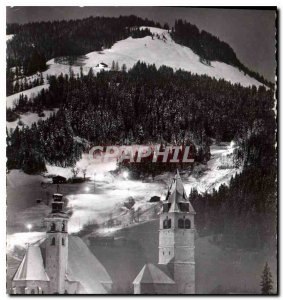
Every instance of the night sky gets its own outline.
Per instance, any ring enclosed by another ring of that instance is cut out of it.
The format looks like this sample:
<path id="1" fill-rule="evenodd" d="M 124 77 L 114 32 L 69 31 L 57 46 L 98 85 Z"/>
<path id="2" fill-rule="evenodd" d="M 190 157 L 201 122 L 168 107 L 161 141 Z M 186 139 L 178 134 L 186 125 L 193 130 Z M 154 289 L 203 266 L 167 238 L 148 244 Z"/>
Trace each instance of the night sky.
<path id="1" fill-rule="evenodd" d="M 67 19 L 76 19 L 91 16 L 111 16 L 128 15 L 133 14 L 145 18 L 160 22 L 162 26 L 166 21 L 169 25 L 173 25 L 176 19 L 181 18 L 213 34 L 229 44 L 235 51 L 241 62 L 251 69 L 258 72 L 270 81 L 274 82 L 275 70 L 276 65 L 275 56 L 275 34 L 276 30 L 275 26 L 276 10 L 270 10 L 231 9 L 203 8 L 175 7 L 15 7 L 7 8 L 7 22 L 27 23 L 33 21 L 43 21 Z"/>

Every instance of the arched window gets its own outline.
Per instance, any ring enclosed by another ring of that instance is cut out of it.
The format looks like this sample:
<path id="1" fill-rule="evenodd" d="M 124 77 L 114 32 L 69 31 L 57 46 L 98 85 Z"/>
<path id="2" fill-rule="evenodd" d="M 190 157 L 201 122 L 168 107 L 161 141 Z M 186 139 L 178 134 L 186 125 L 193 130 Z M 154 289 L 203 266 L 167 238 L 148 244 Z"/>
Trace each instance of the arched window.
<path id="1" fill-rule="evenodd" d="M 168 219 L 168 216 L 163 222 L 163 228 L 166 229 L 171 228 L 171 219 Z"/>
<path id="2" fill-rule="evenodd" d="M 55 244 L 55 237 L 53 237 L 51 241 L 51 245 L 54 246 Z"/>
<path id="3" fill-rule="evenodd" d="M 183 219 L 179 219 L 178 222 L 178 228 L 184 228 L 184 220 Z"/>
<path id="4" fill-rule="evenodd" d="M 31 294 L 35 294 L 35 290 L 33 288 L 31 291 Z"/>
<path id="5" fill-rule="evenodd" d="M 56 231 L 56 225 L 57 224 L 53 223 L 51 225 L 51 231 Z"/>
<path id="6" fill-rule="evenodd" d="M 186 219 L 185 222 L 185 227 L 186 229 L 190 229 L 191 227 L 191 223 L 189 219 Z"/>
<path id="7" fill-rule="evenodd" d="M 62 232 L 65 232 L 65 222 L 63 222 L 62 225 Z"/>
<path id="8" fill-rule="evenodd" d="M 62 245 L 65 246 L 65 240 L 66 239 L 62 238 Z"/>
<path id="9" fill-rule="evenodd" d="M 168 227 L 168 221 L 166 218 L 163 222 L 163 229 L 167 229 Z"/>

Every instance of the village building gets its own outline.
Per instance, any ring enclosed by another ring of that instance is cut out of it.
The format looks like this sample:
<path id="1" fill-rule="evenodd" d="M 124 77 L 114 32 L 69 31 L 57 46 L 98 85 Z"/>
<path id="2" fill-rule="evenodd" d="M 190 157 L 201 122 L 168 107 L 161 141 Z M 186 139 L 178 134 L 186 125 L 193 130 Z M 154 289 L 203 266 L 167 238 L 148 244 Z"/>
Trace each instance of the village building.
<path id="1" fill-rule="evenodd" d="M 44 219 L 46 227 L 46 238 L 28 246 L 25 255 L 18 268 L 13 278 L 12 285 L 12 294 L 104 294 L 111 293 L 112 289 L 112 280 L 104 267 L 79 237 L 68 235 L 68 222 L 69 218 L 63 209 L 63 194 L 53 194 L 52 211 L 50 215 Z"/>
<path id="2" fill-rule="evenodd" d="M 159 260 L 158 264 L 146 264 L 142 269 L 133 282 L 135 294 L 195 294 L 195 233 L 194 218 L 195 212 L 186 194 L 179 172 L 177 172 L 168 191 L 166 198 L 162 205 L 162 210 L 160 215 L 159 244 Z"/>
<path id="3" fill-rule="evenodd" d="M 106 63 L 102 62 L 100 62 L 100 63 L 96 65 L 96 67 L 101 68 L 108 68 L 108 65 Z"/>
<path id="4" fill-rule="evenodd" d="M 67 182 L 67 179 L 65 177 L 57 175 L 57 176 L 52 177 L 52 183 L 55 184 L 62 184 Z"/>

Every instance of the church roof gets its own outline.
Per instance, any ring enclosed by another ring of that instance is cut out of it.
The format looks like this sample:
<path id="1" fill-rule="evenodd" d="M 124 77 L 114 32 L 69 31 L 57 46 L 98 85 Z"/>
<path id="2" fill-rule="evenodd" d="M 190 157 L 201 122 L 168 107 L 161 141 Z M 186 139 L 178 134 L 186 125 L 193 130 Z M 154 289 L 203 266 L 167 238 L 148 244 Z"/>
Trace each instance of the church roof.
<path id="1" fill-rule="evenodd" d="M 175 283 L 165 265 L 164 266 L 162 265 L 146 264 L 142 269 L 133 282 L 133 284 L 147 283 L 164 284 L 175 284 Z"/>
<path id="2" fill-rule="evenodd" d="M 72 281 L 76 281 L 80 283 L 80 288 L 79 293 L 92 294 L 105 294 L 109 292 L 103 283 L 112 283 L 112 280 L 104 267 L 88 248 L 81 238 L 69 235 L 68 240 L 68 265 L 65 280 Z M 13 279 L 14 280 L 33 280 L 50 281 L 45 270 L 46 239 L 43 239 L 29 246 L 25 255 Z"/>
<path id="3" fill-rule="evenodd" d="M 184 186 L 178 170 L 177 171 L 175 177 L 174 177 L 170 187 L 168 191 L 168 195 L 165 201 L 172 204 L 171 205 L 169 211 L 170 212 L 181 212 L 182 210 L 180 205 L 178 204 L 182 203 L 186 203 L 188 206 L 188 212 L 192 213 L 196 213 L 188 198 L 186 194 Z"/>
<path id="4" fill-rule="evenodd" d="M 41 252 L 40 247 L 36 245 L 30 245 L 27 249 L 26 253 L 13 279 L 13 280 L 18 281 L 36 280 L 45 281 L 49 281 L 49 278 L 45 271 L 44 266 L 43 260 Z"/>
<path id="5" fill-rule="evenodd" d="M 68 263 L 67 276 L 72 279 L 80 282 L 83 289 L 80 293 L 92 294 L 90 293 L 103 294 L 108 293 L 108 292 L 103 284 L 106 283 L 112 283 L 112 280 L 104 267 L 101 263 L 93 254 L 86 245 L 79 237 L 73 236 L 69 236 L 69 243 Z"/>

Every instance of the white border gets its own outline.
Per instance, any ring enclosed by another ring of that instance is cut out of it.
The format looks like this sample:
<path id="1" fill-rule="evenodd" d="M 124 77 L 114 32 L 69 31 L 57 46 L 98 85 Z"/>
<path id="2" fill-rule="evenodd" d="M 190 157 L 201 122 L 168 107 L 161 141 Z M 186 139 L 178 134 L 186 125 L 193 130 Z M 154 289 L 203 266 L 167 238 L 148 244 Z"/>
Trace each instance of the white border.
<path id="1" fill-rule="evenodd" d="M 1 87 L 0 91 L 1 97 L 0 111 L 1 129 L 0 151 L 1 155 L 0 164 L 1 169 L 0 180 L 0 192 L 2 204 L 0 211 L 0 226 L 1 230 L 0 237 L 0 293 L 1 299 L 5 299 L 9 297 L 6 293 L 6 211 L 5 207 L 6 201 L 6 130 L 5 126 L 6 112 L 6 95 L 5 91 L 6 79 L 5 69 L 6 63 L 5 59 L 6 55 L 6 34 L 5 30 L 6 26 L 6 6 L 90 6 L 199 6 L 269 6 L 274 6 L 281 7 L 280 2 L 272 0 L 266 1 L 260 0 L 256 1 L 232 0 L 227 5 L 227 0 L 205 0 L 192 1 L 176 0 L 157 0 L 153 1 L 145 0 L 136 0 L 133 5 L 133 1 L 125 0 L 94 0 L 70 0 L 66 1 L 58 0 L 41 1 L 27 0 L 26 1 L 16 0 L 12 1 L 6 1 L 0 4 L 0 18 L 2 25 L 0 28 L 0 34 L 2 42 L 0 47 L 1 67 L 0 77 Z M 280 154 L 280 171 L 282 171 L 282 157 Z M 281 276 L 279 276 L 280 280 L 279 286 L 282 290 L 282 283 Z M 69 299 L 74 298 L 70 296 L 65 296 L 64 299 Z M 281 203 L 280 216 L 282 216 L 282 205 Z M 100 296 L 94 295 L 95 298 L 103 298 Z M 77 296 L 76 299 L 82 299 L 82 296 Z M 282 34 L 280 30 L 280 40 L 282 40 Z M 27 296 L 25 299 L 36 298 Z M 282 131 L 282 123 L 281 121 L 280 131 Z M 179 296 L 173 296 L 169 298 L 177 298 Z M 53 297 L 48 295 L 45 299 Z M 243 298 L 250 298 L 245 296 L 240 296 Z M 204 296 L 202 297 L 198 297 L 198 299 L 205 298 Z M 282 226 L 280 226 L 280 231 L 281 233 Z M 224 298 L 229 298 L 229 296 L 225 296 Z M 154 298 L 150 296 L 146 298 Z"/>

